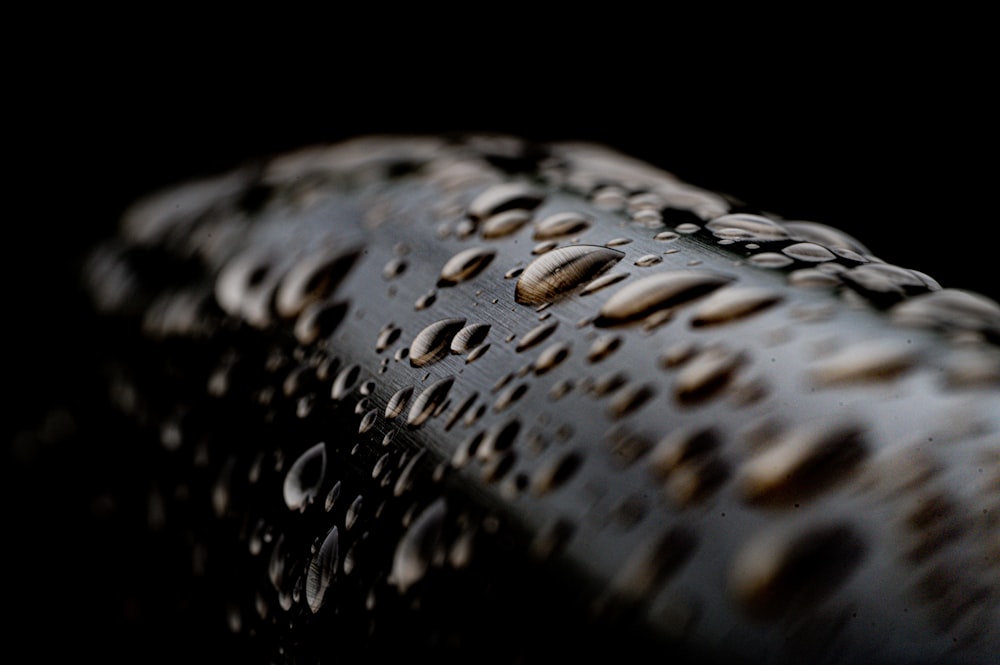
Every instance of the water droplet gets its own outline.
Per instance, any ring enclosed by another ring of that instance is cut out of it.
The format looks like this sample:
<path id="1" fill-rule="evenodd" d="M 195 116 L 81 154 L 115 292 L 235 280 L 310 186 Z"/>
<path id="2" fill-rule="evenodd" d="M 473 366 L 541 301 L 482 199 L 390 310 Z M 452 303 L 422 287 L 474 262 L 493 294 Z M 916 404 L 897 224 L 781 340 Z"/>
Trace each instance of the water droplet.
<path id="1" fill-rule="evenodd" d="M 355 264 L 360 255 L 359 249 L 331 256 L 329 252 L 318 252 L 299 261 L 285 274 L 277 288 L 274 300 L 274 306 L 279 315 L 285 318 L 297 317 L 311 303 L 326 299 L 335 289 Z"/>
<path id="2" fill-rule="evenodd" d="M 790 612 L 801 611 L 820 602 L 843 584 L 864 558 L 866 547 L 862 539 L 846 524 L 810 525 L 796 533 L 782 529 L 767 531 L 754 536 L 738 553 L 732 565 L 729 579 L 731 592 L 751 616 L 773 617 Z"/>
<path id="3" fill-rule="evenodd" d="M 532 220 L 532 215 L 530 211 L 522 209 L 513 209 L 507 211 L 501 212 L 486 219 L 482 226 L 481 232 L 482 238 L 491 239 L 505 237 L 517 232 Z"/>
<path id="4" fill-rule="evenodd" d="M 863 255 L 870 255 L 868 248 L 849 235 L 840 230 L 822 223 L 801 221 L 784 221 L 783 225 L 793 240 L 816 243 L 832 250 L 841 250 L 858 255 L 857 259 L 864 260 Z"/>
<path id="5" fill-rule="evenodd" d="M 762 311 L 781 301 L 782 296 L 774 291 L 759 287 L 749 287 L 730 286 L 713 293 L 696 307 L 691 317 L 691 324 L 696 327 L 731 322 Z"/>
<path id="6" fill-rule="evenodd" d="M 788 238 L 788 231 L 776 221 L 758 215 L 738 213 L 721 216 L 710 221 L 705 225 L 717 238 L 761 242 L 781 240 Z"/>
<path id="7" fill-rule="evenodd" d="M 294 326 L 294 335 L 301 345 L 309 345 L 322 338 L 331 336 L 346 316 L 348 307 L 347 302 L 324 302 L 315 302 L 306 307 L 296 320 Z"/>
<path id="8" fill-rule="evenodd" d="M 662 227 L 664 225 L 662 213 L 658 210 L 648 208 L 644 208 L 635 211 L 631 216 L 632 221 L 646 228 L 653 229 Z"/>
<path id="9" fill-rule="evenodd" d="M 424 424 L 444 402 L 455 380 L 454 376 L 448 376 L 435 382 L 424 389 L 413 402 L 407 417 L 407 424 L 412 427 L 418 427 Z"/>
<path id="10" fill-rule="evenodd" d="M 787 277 L 789 284 L 796 287 L 807 288 L 830 288 L 835 287 L 841 284 L 840 279 L 834 274 L 816 269 L 812 268 L 804 268 L 790 272 Z"/>
<path id="11" fill-rule="evenodd" d="M 331 392 L 332 400 L 339 401 L 345 398 L 355 386 L 360 376 L 361 369 L 359 365 L 353 364 L 339 371 L 332 385 Z"/>
<path id="12" fill-rule="evenodd" d="M 676 226 L 675 229 L 676 232 L 687 235 L 697 233 L 702 228 L 698 225 L 693 223 L 683 223 Z"/>
<path id="13" fill-rule="evenodd" d="M 450 351 L 454 354 L 465 354 L 482 345 L 486 338 L 491 328 L 490 324 L 480 323 L 475 323 L 464 327 L 456 333 L 450 344 Z"/>
<path id="14" fill-rule="evenodd" d="M 831 425 L 804 425 L 781 433 L 767 448 L 745 463 L 740 471 L 738 484 L 745 500 L 751 503 L 783 504 L 789 505 L 820 493 L 846 478 L 869 453 L 860 428 L 851 424 L 840 423 Z"/>
<path id="15" fill-rule="evenodd" d="M 748 261 L 750 264 L 758 267 L 776 269 L 785 267 L 794 263 L 794 259 L 786 255 L 776 252 L 762 252 L 749 257 Z"/>
<path id="16" fill-rule="evenodd" d="M 533 260 L 524 270 L 519 277 L 515 289 L 515 301 L 522 304 L 544 304 L 572 290 L 599 275 L 621 260 L 625 253 L 605 247 L 589 245 L 573 245 L 550 251 Z"/>
<path id="17" fill-rule="evenodd" d="M 647 254 L 638 258 L 633 264 L 639 267 L 648 267 L 662 262 L 663 260 L 662 256 L 655 254 Z"/>
<path id="18" fill-rule="evenodd" d="M 914 296 L 894 306 L 889 312 L 893 321 L 903 325 L 941 331 L 947 333 L 968 332 L 977 333 L 994 343 L 1000 343 L 1000 304 L 984 295 L 959 289 L 944 289 Z"/>
<path id="19" fill-rule="evenodd" d="M 436 301 L 437 294 L 435 290 L 431 290 L 422 295 L 415 301 L 414 308 L 417 312 L 428 308 Z"/>
<path id="20" fill-rule="evenodd" d="M 381 353 L 397 341 L 402 331 L 392 323 L 387 323 L 380 331 L 376 343 L 376 352 Z"/>
<path id="21" fill-rule="evenodd" d="M 554 332 L 558 325 L 558 321 L 553 321 L 549 322 L 543 322 L 531 330 L 523 336 L 515 348 L 516 352 L 521 352 L 535 346 L 549 337 Z"/>
<path id="22" fill-rule="evenodd" d="M 605 359 L 620 347 L 623 342 L 623 338 L 619 335 L 613 334 L 609 334 L 601 336 L 594 340 L 587 354 L 587 361 L 595 363 Z"/>
<path id="23" fill-rule="evenodd" d="M 385 418 L 389 420 L 397 418 L 402 412 L 411 397 L 414 390 L 413 386 L 406 386 L 396 391 L 390 398 L 385 409 Z"/>
<path id="24" fill-rule="evenodd" d="M 586 214 L 574 211 L 564 211 L 552 214 L 536 222 L 533 235 L 534 240 L 547 240 L 579 233 L 589 228 L 592 222 L 591 218 Z"/>
<path id="25" fill-rule="evenodd" d="M 413 521 L 398 543 L 394 553 L 390 578 L 402 594 L 422 579 L 436 558 L 441 545 L 444 523 L 447 513 L 447 507 L 443 498 L 439 498 L 425 508 Z"/>
<path id="26" fill-rule="evenodd" d="M 339 535 L 337 527 L 333 526 L 326 535 L 316 555 L 310 560 L 305 585 L 305 593 L 307 602 L 312 613 L 317 613 L 324 604 L 328 590 L 336 572 L 338 561 Z"/>
<path id="27" fill-rule="evenodd" d="M 465 360 L 466 364 L 473 362 L 479 358 L 484 355 L 491 345 L 488 343 L 479 346 L 473 349 L 467 356 Z"/>
<path id="28" fill-rule="evenodd" d="M 465 325 L 466 320 L 461 318 L 447 318 L 432 323 L 424 328 L 414 339 L 410 345 L 408 354 L 411 367 L 423 367 L 439 360 L 447 355 L 453 339 Z"/>
<path id="29" fill-rule="evenodd" d="M 549 346 L 540 353 L 534 364 L 534 372 L 539 375 L 546 373 L 561 363 L 569 356 L 571 346 L 564 342 L 556 342 Z"/>
<path id="30" fill-rule="evenodd" d="M 392 257 L 384 266 L 382 272 L 382 277 L 386 280 L 391 280 L 402 274 L 407 269 L 407 263 L 402 257 Z"/>
<path id="31" fill-rule="evenodd" d="M 510 450 L 521 428 L 520 422 L 516 418 L 504 423 L 498 423 L 491 427 L 485 434 L 475 451 L 476 458 L 483 462 L 498 454 Z"/>
<path id="32" fill-rule="evenodd" d="M 599 327 L 605 327 L 625 324 L 643 319 L 661 311 L 671 309 L 705 295 L 732 281 L 732 277 L 712 272 L 691 270 L 676 270 L 651 275 L 624 287 L 611 296 L 601 309 L 593 324 Z"/>
<path id="33" fill-rule="evenodd" d="M 533 247 L 531 251 L 532 255 L 540 255 L 553 250 L 558 247 L 558 242 L 554 240 L 541 241 Z"/>
<path id="34" fill-rule="evenodd" d="M 507 271 L 504 275 L 504 279 L 511 279 L 517 277 L 524 272 L 524 267 L 516 267 Z"/>
<path id="35" fill-rule="evenodd" d="M 346 512 L 344 522 L 345 530 L 350 530 L 354 525 L 360 515 L 363 503 L 363 496 L 359 494 L 354 499 Z"/>
<path id="36" fill-rule="evenodd" d="M 469 204 L 468 214 L 472 219 L 483 220 L 504 211 L 513 209 L 532 210 L 538 207 L 544 199 L 544 193 L 536 188 L 526 183 L 502 183 L 490 187 L 482 192 Z"/>
<path id="37" fill-rule="evenodd" d="M 619 390 L 609 404 L 609 414 L 614 418 L 621 418 L 634 412 L 640 408 L 654 396 L 656 392 L 653 386 L 646 384 L 642 385 L 630 384 Z"/>
<path id="38" fill-rule="evenodd" d="M 676 240 L 681 236 L 676 232 L 671 230 L 668 230 L 657 233 L 654 237 L 654 240 L 667 242 Z"/>
<path id="39" fill-rule="evenodd" d="M 686 364 L 676 378 L 674 384 L 674 393 L 677 400 L 683 403 L 692 403 L 705 400 L 715 395 L 728 384 L 737 371 L 746 362 L 743 354 L 720 345 L 713 345 L 699 351 Z"/>
<path id="40" fill-rule="evenodd" d="M 336 503 L 336 501 L 339 497 L 341 490 L 341 482 L 337 481 L 327 494 L 324 505 L 325 512 L 330 512 Z"/>
<path id="41" fill-rule="evenodd" d="M 521 398 L 528 391 L 528 385 L 523 383 L 510 386 L 500 394 L 494 404 L 494 411 L 500 412 L 511 406 L 515 402 Z"/>
<path id="42" fill-rule="evenodd" d="M 583 462 L 583 456 L 575 451 L 563 451 L 550 458 L 536 469 L 531 478 L 529 484 L 532 493 L 538 496 L 548 493 L 562 486 L 574 476 Z"/>
<path id="43" fill-rule="evenodd" d="M 359 434 L 363 434 L 369 431 L 374 426 L 377 419 L 377 410 L 371 409 L 365 413 L 359 425 Z"/>
<path id="44" fill-rule="evenodd" d="M 619 389 L 627 383 L 627 379 L 622 372 L 615 370 L 611 370 L 591 382 L 588 387 L 589 390 L 594 396 L 601 397 L 605 396 Z"/>
<path id="45" fill-rule="evenodd" d="M 633 241 L 631 238 L 623 237 L 618 237 L 610 240 L 605 243 L 605 247 L 614 247 L 621 246 L 629 244 Z"/>
<path id="46" fill-rule="evenodd" d="M 583 296 L 589 295 L 618 282 L 623 280 L 629 276 L 629 273 L 610 273 L 598 277 L 586 284 L 579 294 Z"/>
<path id="47" fill-rule="evenodd" d="M 412 488 L 414 483 L 414 476 L 419 465 L 423 462 L 427 449 L 421 449 L 418 453 L 411 458 L 403 469 L 394 485 L 393 494 L 397 498 Z"/>
<path id="48" fill-rule="evenodd" d="M 327 463 L 325 443 L 320 442 L 303 452 L 293 463 L 286 474 L 283 485 L 283 496 L 287 507 L 291 510 L 303 511 L 307 506 L 313 502 L 325 479 Z"/>
<path id="49" fill-rule="evenodd" d="M 602 185 L 593 190 L 591 194 L 591 201 L 597 207 L 604 210 L 615 211 L 624 209 L 627 202 L 627 191 L 623 188 L 612 185 Z"/>
<path id="50" fill-rule="evenodd" d="M 446 262 L 442 269 L 437 283 L 437 287 L 450 287 L 475 277 L 491 263 L 496 254 L 495 250 L 481 247 L 471 247 L 459 252 Z"/>
<path id="51" fill-rule="evenodd" d="M 689 561 L 697 546 L 697 540 L 694 534 L 686 528 L 676 527 L 653 539 L 648 539 L 630 551 L 623 565 L 619 568 L 611 582 L 611 588 L 616 600 L 637 601 L 652 594 Z"/>
<path id="52" fill-rule="evenodd" d="M 895 340 L 866 340 L 847 347 L 822 360 L 809 368 L 809 375 L 816 384 L 826 386 L 856 383 L 881 382 L 895 379 L 912 367 L 916 360 L 917 354 L 908 346 Z"/>
<path id="53" fill-rule="evenodd" d="M 812 262 L 823 262 L 836 259 L 836 255 L 828 249 L 820 245 L 809 242 L 800 242 L 784 247 L 781 251 L 788 256 L 801 261 Z"/>

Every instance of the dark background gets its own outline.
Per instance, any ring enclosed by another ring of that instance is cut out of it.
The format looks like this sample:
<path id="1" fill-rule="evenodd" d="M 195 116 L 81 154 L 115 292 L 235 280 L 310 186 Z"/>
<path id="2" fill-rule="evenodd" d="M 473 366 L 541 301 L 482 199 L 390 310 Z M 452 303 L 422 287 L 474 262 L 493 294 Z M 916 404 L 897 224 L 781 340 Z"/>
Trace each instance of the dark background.
<path id="1" fill-rule="evenodd" d="M 368 133 L 504 132 L 542 141 L 595 140 L 654 163 L 697 185 L 727 193 L 786 217 L 823 222 L 848 231 L 886 261 L 923 271 L 946 286 L 976 290 L 1000 298 L 996 271 L 996 148 L 993 54 L 978 17 L 894 17 L 875 25 L 868 16 L 830 26 L 824 17 L 760 30 L 737 23 L 721 35 L 714 17 L 693 23 L 622 14 L 604 6 L 585 31 L 568 24 L 538 25 L 533 14 L 511 16 L 505 30 L 481 31 L 487 18 L 431 33 L 395 15 L 358 24 L 342 17 L 320 21 L 308 15 L 244 35 L 234 24 L 190 33 L 199 16 L 164 29 L 157 17 L 128 17 L 99 31 L 67 24 L 68 36 L 39 29 L 9 63 L 6 82 L 7 213 L 4 225 L 8 408 L 13 433 L 38 426 L 50 404 L 71 402 L 90 385 L 81 374 L 91 341 L 77 324 L 83 305 L 77 297 L 77 263 L 91 244 L 113 231 L 122 210 L 137 197 L 181 180 L 223 172 L 250 158 Z M 101 612 L 116 605 L 100 593 L 126 583 L 113 577 L 141 566 L 125 563 L 132 536 L 104 529 L 95 537 L 90 520 L 77 521 L 103 492 L 92 479 L 126 477 L 130 470 L 81 450 L 66 458 L 58 449 L 7 465 L 13 476 L 5 486 L 16 602 L 39 648 L 69 624 L 103 638 Z M 87 615 L 87 594 L 94 594 L 94 614 Z"/>

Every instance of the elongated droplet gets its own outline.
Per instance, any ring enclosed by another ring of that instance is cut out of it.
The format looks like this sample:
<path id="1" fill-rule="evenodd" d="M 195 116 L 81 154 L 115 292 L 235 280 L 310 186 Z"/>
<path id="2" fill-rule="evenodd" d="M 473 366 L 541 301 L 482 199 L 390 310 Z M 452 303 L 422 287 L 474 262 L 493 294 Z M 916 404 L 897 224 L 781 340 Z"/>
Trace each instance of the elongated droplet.
<path id="1" fill-rule="evenodd" d="M 339 535 L 337 527 L 333 526 L 325 537 L 318 551 L 309 564 L 305 586 L 306 599 L 310 609 L 314 614 L 318 612 L 324 603 L 331 582 L 335 576 L 338 563 Z"/>
<path id="2" fill-rule="evenodd" d="M 483 238 L 491 239 L 504 237 L 515 233 L 531 221 L 532 215 L 530 211 L 522 209 L 513 209 L 507 211 L 501 212 L 486 219 L 482 226 L 481 233 Z"/>
<path id="3" fill-rule="evenodd" d="M 303 452 L 293 463 L 286 474 L 283 485 L 283 496 L 288 509 L 301 511 L 314 501 L 325 479 L 327 463 L 325 444 L 320 442 Z"/>
<path id="4" fill-rule="evenodd" d="M 399 542 L 395 550 L 390 578 L 402 594 L 422 578 L 430 567 L 441 544 L 444 523 L 447 513 L 447 507 L 443 498 L 439 498 L 429 505 L 417 516 Z"/>
<path id="5" fill-rule="evenodd" d="M 537 240 L 548 240 L 581 232 L 589 228 L 592 222 L 588 215 L 574 211 L 565 211 L 552 214 L 536 223 L 533 238 Z"/>
<path id="6" fill-rule="evenodd" d="M 696 326 L 704 326 L 734 321 L 764 310 L 780 301 L 781 295 L 773 291 L 759 287 L 734 287 L 719 289 L 703 301 L 692 314 L 691 325 Z"/>
<path id="7" fill-rule="evenodd" d="M 836 255 L 828 249 L 818 244 L 807 242 L 800 242 L 788 246 L 782 249 L 782 253 L 795 259 L 807 262 L 823 262 L 836 259 Z"/>
<path id="8" fill-rule="evenodd" d="M 407 417 L 407 424 L 412 427 L 420 427 L 443 404 L 455 380 L 452 375 L 439 380 L 424 389 L 413 402 Z"/>
<path id="9" fill-rule="evenodd" d="M 647 254 L 638 258 L 633 264 L 639 267 L 647 267 L 661 263 L 663 260 L 662 256 L 655 254 Z"/>
<path id="10" fill-rule="evenodd" d="M 788 231 L 777 222 L 762 216 L 742 213 L 736 213 L 721 216 L 710 221 L 705 225 L 717 238 L 761 242 L 774 241 L 788 238 Z"/>
<path id="11" fill-rule="evenodd" d="M 657 312 L 689 302 L 733 281 L 732 277 L 713 272 L 692 270 L 675 270 L 652 275 L 624 287 L 611 296 L 601 309 L 594 323 L 598 328 L 625 324 L 643 319 Z"/>
<path id="12" fill-rule="evenodd" d="M 450 351 L 454 354 L 462 354 L 467 353 L 480 346 L 485 340 L 491 327 L 489 324 L 481 323 L 476 323 L 463 327 L 453 338 L 450 345 Z"/>
<path id="13" fill-rule="evenodd" d="M 312 302 L 324 299 L 329 296 L 355 264 L 361 253 L 357 249 L 333 256 L 326 252 L 321 252 L 300 261 L 285 274 L 276 291 L 274 305 L 279 315 L 286 318 L 292 318 L 298 315 Z"/>
<path id="14" fill-rule="evenodd" d="M 823 386 L 881 382 L 895 379 L 912 367 L 918 355 L 909 347 L 893 340 L 867 340 L 855 344 L 839 351 L 810 368 L 810 375 L 814 382 Z"/>
<path id="15" fill-rule="evenodd" d="M 344 399 L 349 394 L 356 384 L 360 375 L 361 369 L 359 365 L 355 364 L 343 369 L 339 372 L 334 380 L 331 390 L 331 398 L 337 401 Z"/>
<path id="16" fill-rule="evenodd" d="M 456 254 L 446 262 L 442 269 L 437 283 L 437 287 L 449 287 L 470 279 L 478 274 L 491 263 L 496 253 L 494 249 L 479 247 L 471 247 Z"/>
<path id="17" fill-rule="evenodd" d="M 623 280 L 629 276 L 629 273 L 609 273 L 598 277 L 588 282 L 580 292 L 581 296 L 589 295 L 618 282 Z"/>
<path id="18" fill-rule="evenodd" d="M 544 304 L 561 296 L 599 275 L 626 256 L 623 252 L 606 247 L 589 245 L 573 245 L 552 250 L 533 260 L 519 276 L 515 289 L 515 301 L 522 304 Z"/>
<path id="19" fill-rule="evenodd" d="M 386 419 L 394 419 L 400 415 L 408 402 L 414 390 L 413 386 L 405 386 L 394 393 L 390 398 L 385 409 L 385 415 Z"/>
<path id="20" fill-rule="evenodd" d="M 562 342 L 557 342 L 552 344 L 540 353 L 534 364 L 534 370 L 536 374 L 540 375 L 549 371 L 561 363 L 569 356 L 570 350 L 569 344 Z"/>
<path id="21" fill-rule="evenodd" d="M 504 183 L 490 187 L 482 192 L 469 204 L 468 215 L 473 219 L 482 220 L 507 210 L 517 209 L 526 210 L 532 210 L 540 205 L 544 198 L 544 193 L 527 183 Z"/>
<path id="22" fill-rule="evenodd" d="M 558 325 L 558 321 L 552 321 L 538 325 L 523 336 L 516 347 L 516 351 L 520 352 L 535 346 L 547 338 L 554 332 Z"/>
<path id="23" fill-rule="evenodd" d="M 466 319 L 458 318 L 449 318 L 437 321 L 424 328 L 414 339 L 409 348 L 409 361 L 412 367 L 421 367 L 439 360 L 447 355 L 453 339 L 466 323 Z"/>

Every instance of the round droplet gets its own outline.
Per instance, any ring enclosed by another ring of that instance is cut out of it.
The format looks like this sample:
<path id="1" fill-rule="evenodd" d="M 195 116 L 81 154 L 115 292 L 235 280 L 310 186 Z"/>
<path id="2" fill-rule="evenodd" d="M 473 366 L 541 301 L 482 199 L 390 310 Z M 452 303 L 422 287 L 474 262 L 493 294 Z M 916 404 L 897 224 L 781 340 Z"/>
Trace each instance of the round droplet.
<path id="1" fill-rule="evenodd" d="M 407 416 L 407 424 L 412 427 L 418 427 L 424 424 L 444 403 L 455 379 L 452 375 L 437 381 L 425 388 L 414 401 Z"/>
<path id="2" fill-rule="evenodd" d="M 390 398 L 385 409 L 385 418 L 391 420 L 397 418 L 402 412 L 411 397 L 414 390 L 413 386 L 406 386 L 396 391 Z"/>
<path id="3" fill-rule="evenodd" d="M 532 220 L 532 215 L 530 211 L 522 209 L 513 209 L 499 213 L 488 218 L 482 225 L 481 234 L 483 238 L 490 239 L 505 237 L 517 232 Z"/>
<path id="4" fill-rule="evenodd" d="M 604 327 L 625 324 L 643 319 L 655 313 L 681 305 L 707 294 L 732 281 L 732 277 L 713 272 L 693 270 L 675 270 L 652 275 L 624 287 L 611 296 L 601 309 L 593 324 L 599 327 Z"/>
<path id="5" fill-rule="evenodd" d="M 339 535 L 337 527 L 333 526 L 326 535 L 317 553 L 310 561 L 305 583 L 305 593 L 307 602 L 312 613 L 317 613 L 323 605 L 331 583 L 335 575 L 338 563 Z"/>
<path id="6" fill-rule="evenodd" d="M 442 269 L 437 283 L 437 287 L 450 287 L 470 279 L 477 275 L 491 263 L 496 254 L 495 250 L 481 247 L 471 247 L 459 252 L 446 262 Z"/>
<path id="7" fill-rule="evenodd" d="M 447 355 L 454 338 L 465 325 L 466 320 L 461 318 L 447 318 L 432 323 L 423 329 L 414 339 L 410 345 L 408 355 L 411 366 L 420 367 L 434 363 Z"/>
<path id="8" fill-rule="evenodd" d="M 624 253 L 605 247 L 589 245 L 573 245 L 550 251 L 533 260 L 519 276 L 515 289 L 515 301 L 522 304 L 545 304 L 567 293 L 604 272 L 624 257 Z"/>
<path id="9" fill-rule="evenodd" d="M 785 247 L 780 251 L 794 259 L 807 262 L 823 262 L 833 260 L 837 257 L 835 254 L 825 247 L 811 242 L 800 242 Z"/>
<path id="10" fill-rule="evenodd" d="M 283 485 L 283 496 L 287 507 L 291 510 L 303 511 L 307 506 L 313 502 L 324 482 L 326 473 L 327 461 L 325 444 L 320 442 L 303 452 L 293 463 L 286 474 Z"/>
<path id="11" fill-rule="evenodd" d="M 524 335 L 516 346 L 516 351 L 521 352 L 535 346 L 549 337 L 554 332 L 558 325 L 558 321 L 552 321 L 550 322 L 543 322 Z"/>
<path id="12" fill-rule="evenodd" d="M 547 240 L 575 234 L 583 231 L 590 227 L 592 221 L 590 217 L 584 213 L 573 211 L 565 211 L 552 214 L 536 222 L 533 235 L 534 240 Z"/>
<path id="13" fill-rule="evenodd" d="M 639 267 L 647 267 L 661 263 L 663 260 L 662 256 L 657 254 L 647 254 L 638 258 L 633 264 Z"/>
<path id="14" fill-rule="evenodd" d="M 709 296 L 692 312 L 691 325 L 696 326 L 704 326 L 732 322 L 762 311 L 781 301 L 782 296 L 774 291 L 760 287 L 748 287 L 731 286 L 719 290 Z"/>
<path id="15" fill-rule="evenodd" d="M 475 323 L 461 328 L 455 335 L 450 344 L 450 351 L 454 354 L 465 354 L 482 345 L 486 338 L 491 328 L 490 324 L 480 323 Z"/>
<path id="16" fill-rule="evenodd" d="M 390 578 L 401 593 L 406 592 L 409 588 L 422 579 L 436 558 L 441 545 L 444 523 L 447 513 L 447 507 L 443 498 L 439 498 L 425 508 L 413 521 L 399 542 L 394 553 Z"/>

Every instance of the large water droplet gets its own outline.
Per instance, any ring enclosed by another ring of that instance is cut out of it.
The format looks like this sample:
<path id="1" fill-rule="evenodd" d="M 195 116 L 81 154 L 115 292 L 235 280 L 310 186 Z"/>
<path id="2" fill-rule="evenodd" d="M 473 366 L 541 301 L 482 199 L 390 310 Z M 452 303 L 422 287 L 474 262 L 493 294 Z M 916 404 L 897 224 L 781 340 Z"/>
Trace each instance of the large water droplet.
<path id="1" fill-rule="evenodd" d="M 512 209 L 492 216 L 485 220 L 482 226 L 481 233 L 482 237 L 488 239 L 492 239 L 504 237 L 517 232 L 532 220 L 532 215 L 530 211 L 522 209 Z"/>
<path id="2" fill-rule="evenodd" d="M 866 255 L 870 255 L 868 248 L 851 236 L 838 229 L 821 223 L 804 221 L 784 221 L 783 225 L 793 240 L 816 243 L 832 250 L 844 250 L 857 254 L 859 259 Z"/>
<path id="3" fill-rule="evenodd" d="M 762 216 L 742 213 L 736 213 L 720 216 L 710 221 L 705 225 L 717 238 L 761 242 L 781 240 L 788 238 L 788 231 L 777 222 Z"/>
<path id="4" fill-rule="evenodd" d="M 450 287 L 470 279 L 477 275 L 491 263 L 496 254 L 494 249 L 479 247 L 472 247 L 461 251 L 456 254 L 446 262 L 442 269 L 437 283 L 437 287 Z"/>
<path id="5" fill-rule="evenodd" d="M 447 513 L 447 507 L 443 498 L 439 498 L 425 508 L 414 520 L 399 542 L 394 553 L 390 577 L 401 593 L 406 592 L 409 588 L 422 579 L 434 561 L 441 546 L 444 523 Z"/>
<path id="6" fill-rule="evenodd" d="M 424 389 L 413 402 L 407 417 L 407 424 L 412 427 L 418 427 L 424 424 L 443 404 L 454 382 L 455 377 L 449 376 L 435 382 Z"/>
<path id="7" fill-rule="evenodd" d="M 283 496 L 287 507 L 291 510 L 303 511 L 310 504 L 314 501 L 324 482 L 326 473 L 327 461 L 325 444 L 320 442 L 303 452 L 293 463 L 286 474 L 283 485 Z"/>
<path id="8" fill-rule="evenodd" d="M 414 390 L 413 386 L 406 386 L 396 391 L 390 398 L 385 409 L 385 418 L 391 420 L 397 418 L 402 412 L 409 400 Z"/>
<path id="9" fill-rule="evenodd" d="M 339 535 L 337 527 L 333 526 L 326 535 L 318 551 L 309 564 L 305 585 L 305 591 L 306 599 L 310 609 L 314 614 L 318 612 L 324 603 L 331 583 L 336 573 L 338 563 Z"/>
<path id="10" fill-rule="evenodd" d="M 574 211 L 565 211 L 552 214 L 536 222 L 533 236 L 534 240 L 547 240 L 579 233 L 589 228 L 592 222 L 591 218 L 586 214 Z"/>
<path id="11" fill-rule="evenodd" d="M 444 357 L 448 354 L 453 339 L 461 329 L 465 326 L 466 320 L 461 318 L 447 318 L 432 323 L 423 329 L 414 339 L 409 348 L 409 361 L 412 367 L 420 367 L 428 365 Z"/>
<path id="12" fill-rule="evenodd" d="M 502 183 L 490 187 L 482 192 L 469 204 L 468 215 L 473 219 L 482 220 L 504 211 L 513 209 L 532 210 L 539 206 L 544 199 L 544 193 L 527 183 Z"/>
<path id="13" fill-rule="evenodd" d="M 611 296 L 601 309 L 594 323 L 598 328 L 625 324 L 643 319 L 663 310 L 670 309 L 688 302 L 707 294 L 733 281 L 732 277 L 712 272 L 696 270 L 675 270 L 652 275 L 624 287 Z"/>
<path id="14" fill-rule="evenodd" d="M 925 294 L 914 296 L 894 306 L 890 312 L 893 320 L 904 325 L 954 333 L 961 332 L 971 332 L 980 334 L 993 343 L 1000 344 L 1000 304 L 984 295 L 959 289 L 943 289 Z"/>
<path id="15" fill-rule="evenodd" d="M 624 257 L 624 253 L 607 247 L 587 245 L 573 245 L 550 251 L 533 260 L 519 276 L 515 289 L 515 301 L 522 304 L 544 304 L 572 290 L 605 271 Z"/>

